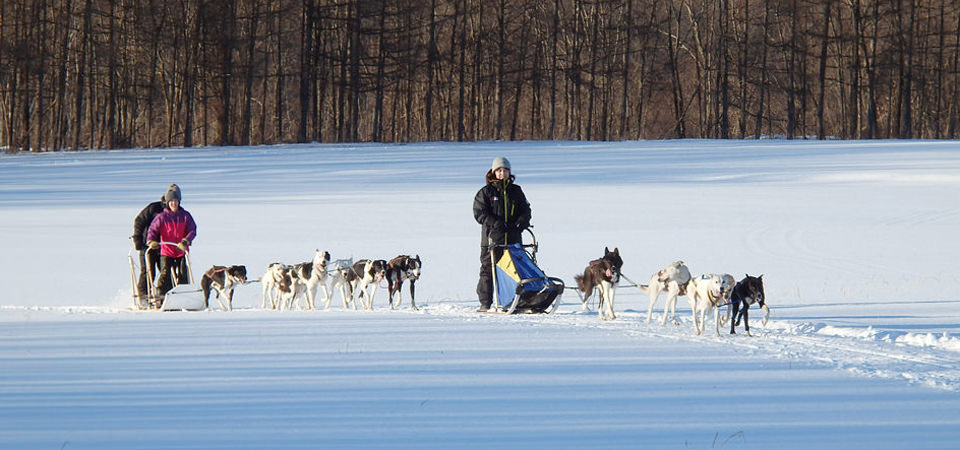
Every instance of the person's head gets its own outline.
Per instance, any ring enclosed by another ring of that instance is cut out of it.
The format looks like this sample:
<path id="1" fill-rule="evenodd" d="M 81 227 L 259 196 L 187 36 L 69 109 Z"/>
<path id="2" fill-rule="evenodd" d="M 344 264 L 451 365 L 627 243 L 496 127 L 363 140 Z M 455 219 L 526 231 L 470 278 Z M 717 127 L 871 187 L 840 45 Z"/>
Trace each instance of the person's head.
<path id="1" fill-rule="evenodd" d="M 164 193 L 163 201 L 166 206 L 173 211 L 176 211 L 179 207 L 181 199 L 181 194 L 179 186 L 175 184 L 171 184 L 165 194 Z"/>
<path id="2" fill-rule="evenodd" d="M 511 167 L 510 163 L 508 159 L 504 157 L 496 157 L 493 161 L 491 167 L 491 171 L 493 174 L 495 179 L 500 180 L 506 179 L 510 177 L 511 173 Z"/>

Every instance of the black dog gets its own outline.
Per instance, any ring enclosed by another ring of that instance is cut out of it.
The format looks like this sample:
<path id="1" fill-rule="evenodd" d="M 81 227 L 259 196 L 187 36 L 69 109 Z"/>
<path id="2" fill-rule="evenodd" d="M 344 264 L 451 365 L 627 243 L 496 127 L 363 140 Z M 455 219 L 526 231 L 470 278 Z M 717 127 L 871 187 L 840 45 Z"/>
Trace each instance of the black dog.
<path id="1" fill-rule="evenodd" d="M 236 265 L 228 267 L 215 265 L 206 271 L 203 275 L 201 282 L 201 286 L 204 296 L 205 308 L 209 308 L 209 296 L 213 288 L 217 293 L 217 298 L 220 303 L 222 310 L 232 310 L 232 297 L 235 286 L 246 283 L 247 279 L 247 272 L 245 266 L 241 265 Z M 226 303 L 225 305 L 221 297 L 225 297 Z"/>
<path id="2" fill-rule="evenodd" d="M 762 323 L 765 325 L 769 316 L 769 309 L 765 303 L 765 297 L 762 276 L 756 277 L 747 275 L 732 290 L 728 312 L 728 320 L 730 320 L 732 315 L 730 334 L 735 334 L 735 327 L 740 324 L 741 318 L 743 319 L 746 335 L 750 335 L 749 328 L 748 315 L 749 307 L 756 302 L 765 313 Z"/>

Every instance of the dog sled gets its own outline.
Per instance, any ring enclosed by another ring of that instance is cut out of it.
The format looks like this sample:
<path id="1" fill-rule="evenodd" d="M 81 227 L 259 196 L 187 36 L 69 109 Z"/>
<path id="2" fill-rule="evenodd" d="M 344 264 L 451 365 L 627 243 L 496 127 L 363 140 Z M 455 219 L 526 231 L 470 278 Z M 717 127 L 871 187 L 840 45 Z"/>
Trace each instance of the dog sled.
<path id="1" fill-rule="evenodd" d="M 561 296 L 564 290 L 564 282 L 559 278 L 547 276 L 537 265 L 536 256 L 538 245 L 532 232 L 528 229 L 532 242 L 528 244 L 497 245 L 491 247 L 490 256 L 492 261 L 494 301 L 490 312 L 507 314 L 520 313 L 551 313 L 556 310 Z M 497 260 L 496 254 L 503 252 Z"/>
<path id="2" fill-rule="evenodd" d="M 154 269 L 155 265 L 152 260 L 151 252 L 146 252 L 147 282 L 147 297 L 141 296 L 137 287 L 139 275 L 137 265 L 132 255 L 135 250 L 131 249 L 128 255 L 130 265 L 134 307 L 138 310 L 185 311 L 200 311 L 206 309 L 206 304 L 202 294 L 202 290 L 195 285 L 188 252 L 184 252 L 183 265 L 171 268 L 171 277 L 173 286 L 161 299 L 156 287 L 157 274 Z M 161 245 L 177 246 L 176 243 L 168 242 L 160 242 Z M 185 284 L 179 281 L 186 278 Z"/>

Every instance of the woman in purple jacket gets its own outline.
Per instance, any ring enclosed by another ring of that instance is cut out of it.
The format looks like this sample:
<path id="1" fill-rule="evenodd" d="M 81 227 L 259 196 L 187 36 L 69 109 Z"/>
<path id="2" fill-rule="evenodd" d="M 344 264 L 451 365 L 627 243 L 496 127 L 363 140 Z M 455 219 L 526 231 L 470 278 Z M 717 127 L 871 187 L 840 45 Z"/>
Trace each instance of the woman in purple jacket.
<path id="1" fill-rule="evenodd" d="M 166 205 L 163 211 L 154 218 L 147 232 L 147 245 L 153 249 L 160 249 L 160 274 L 157 281 L 157 290 L 160 300 L 172 287 L 171 274 L 176 274 L 179 284 L 189 282 L 189 277 L 185 269 L 184 257 L 196 235 L 196 225 L 193 218 L 189 212 L 180 207 L 181 195 L 180 190 L 168 190 L 164 197 Z M 177 245 L 161 245 L 160 242 L 171 242 Z"/>

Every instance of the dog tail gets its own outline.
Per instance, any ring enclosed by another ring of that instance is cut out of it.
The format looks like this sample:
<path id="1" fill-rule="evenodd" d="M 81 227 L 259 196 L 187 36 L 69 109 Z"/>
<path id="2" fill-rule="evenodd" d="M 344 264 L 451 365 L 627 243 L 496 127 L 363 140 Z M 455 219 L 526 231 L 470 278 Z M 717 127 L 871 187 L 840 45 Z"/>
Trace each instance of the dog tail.
<path id="1" fill-rule="evenodd" d="M 593 290 L 593 286 L 588 285 L 585 279 L 584 275 L 575 275 L 574 278 L 578 288 L 583 294 L 583 300 L 586 301 L 591 295 Z"/>
<path id="2" fill-rule="evenodd" d="M 646 285 L 637 284 L 636 286 L 644 293 L 649 293 L 649 287 L 650 286 Z"/>

